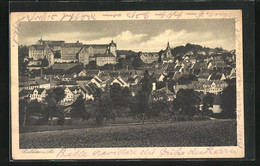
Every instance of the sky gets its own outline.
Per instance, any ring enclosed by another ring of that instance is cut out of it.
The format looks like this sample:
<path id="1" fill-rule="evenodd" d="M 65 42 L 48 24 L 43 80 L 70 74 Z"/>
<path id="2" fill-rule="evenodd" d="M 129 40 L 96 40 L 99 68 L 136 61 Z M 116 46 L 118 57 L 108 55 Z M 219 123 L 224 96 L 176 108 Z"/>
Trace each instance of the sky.
<path id="1" fill-rule="evenodd" d="M 112 39 L 117 45 L 117 50 L 128 50 L 148 52 L 156 52 L 166 48 L 167 42 L 169 41 L 171 48 L 189 43 L 194 44 L 199 44 L 199 45 L 212 48 L 219 47 L 229 50 L 235 49 L 235 21 L 232 19 L 193 19 L 191 20 L 140 20 L 118 21 L 90 21 L 82 22 L 84 21 L 72 22 L 21 22 L 19 28 L 19 37 L 18 39 L 19 45 L 31 45 L 36 43 L 41 38 L 44 40 L 63 40 L 66 42 L 81 42 L 85 44 L 108 44 Z"/>

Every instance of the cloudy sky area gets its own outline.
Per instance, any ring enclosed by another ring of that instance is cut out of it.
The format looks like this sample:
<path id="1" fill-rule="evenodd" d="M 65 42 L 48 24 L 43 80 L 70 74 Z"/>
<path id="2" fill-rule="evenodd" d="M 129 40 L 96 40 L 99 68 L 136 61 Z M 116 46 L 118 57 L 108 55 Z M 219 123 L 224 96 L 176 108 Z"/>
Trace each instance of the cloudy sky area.
<path id="1" fill-rule="evenodd" d="M 78 40 L 86 44 L 106 44 L 113 40 L 117 45 L 117 49 L 122 50 L 145 51 L 158 51 L 165 48 L 168 41 L 170 42 L 170 46 L 173 48 L 177 46 L 184 45 L 187 43 L 196 44 L 212 48 L 219 47 L 229 50 L 235 49 L 235 22 L 231 19 L 214 19 L 209 20 L 161 20 L 139 21 L 99 21 L 77 22 L 24 22 L 20 24 L 19 31 L 19 45 L 29 45 L 34 44 L 42 37 L 43 40 L 63 40 L 66 42 L 75 42 Z"/>

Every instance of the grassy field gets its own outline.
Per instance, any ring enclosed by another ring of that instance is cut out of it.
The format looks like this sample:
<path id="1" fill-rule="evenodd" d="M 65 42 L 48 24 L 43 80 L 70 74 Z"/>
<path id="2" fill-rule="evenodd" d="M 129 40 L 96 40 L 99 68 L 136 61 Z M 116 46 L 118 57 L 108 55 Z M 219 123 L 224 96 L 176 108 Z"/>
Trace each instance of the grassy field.
<path id="1" fill-rule="evenodd" d="M 70 119 L 68 120 L 66 120 L 64 125 L 63 126 L 55 125 L 52 126 L 48 125 L 43 125 L 39 126 L 33 125 L 24 126 L 20 126 L 19 131 L 21 133 L 33 132 L 50 131 L 63 130 L 72 129 L 76 129 L 89 128 L 97 126 L 95 120 L 96 119 L 91 119 L 83 121 L 74 122 Z M 115 121 L 111 120 L 110 120 L 108 125 L 120 125 L 132 123 L 142 123 L 142 120 L 137 118 L 127 117 L 117 117 Z M 152 120 L 145 120 L 146 123 L 154 122 L 157 120 Z"/>
<path id="2" fill-rule="evenodd" d="M 81 129 L 76 129 L 52 131 L 21 133 L 20 136 L 20 148 L 76 148 L 99 147 L 162 147 L 185 146 L 229 146 L 236 145 L 236 120 L 207 120 L 205 121 L 192 121 L 169 123 L 148 124 L 142 125 L 127 125 L 117 126 L 97 127 Z"/>

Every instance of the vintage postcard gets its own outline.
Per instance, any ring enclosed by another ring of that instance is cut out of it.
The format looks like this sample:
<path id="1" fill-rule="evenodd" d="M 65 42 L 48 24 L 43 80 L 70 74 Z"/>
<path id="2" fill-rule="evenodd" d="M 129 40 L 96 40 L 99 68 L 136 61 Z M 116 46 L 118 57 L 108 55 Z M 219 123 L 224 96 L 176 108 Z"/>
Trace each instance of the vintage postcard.
<path id="1" fill-rule="evenodd" d="M 244 128 L 243 70 L 242 25 L 242 10 L 237 10 L 159 10 L 155 11 L 128 11 L 44 12 L 10 12 L 11 107 L 11 152 L 13 160 L 76 159 L 162 159 L 199 158 L 243 158 L 245 154 Z"/>

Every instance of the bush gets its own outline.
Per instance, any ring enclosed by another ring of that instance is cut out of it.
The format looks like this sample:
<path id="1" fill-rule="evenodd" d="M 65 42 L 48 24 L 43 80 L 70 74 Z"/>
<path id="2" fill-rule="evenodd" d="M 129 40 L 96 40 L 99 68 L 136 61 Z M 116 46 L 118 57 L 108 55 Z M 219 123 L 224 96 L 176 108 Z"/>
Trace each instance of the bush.
<path id="1" fill-rule="evenodd" d="M 42 118 L 38 119 L 35 123 L 36 126 L 44 125 L 48 125 L 48 119 L 46 118 Z"/>
<path id="2" fill-rule="evenodd" d="M 65 121 L 65 117 L 63 116 L 64 117 L 59 117 L 59 119 L 57 121 L 57 125 L 64 125 Z"/>
<path id="3" fill-rule="evenodd" d="M 221 111 L 220 117 L 225 118 L 236 118 L 236 87 L 235 85 L 231 85 L 227 87 L 223 90 L 223 92 L 220 96 L 220 106 L 222 109 L 222 113 Z"/>

